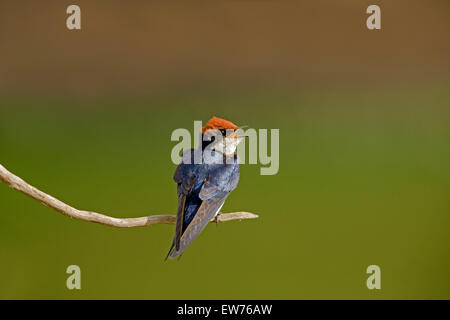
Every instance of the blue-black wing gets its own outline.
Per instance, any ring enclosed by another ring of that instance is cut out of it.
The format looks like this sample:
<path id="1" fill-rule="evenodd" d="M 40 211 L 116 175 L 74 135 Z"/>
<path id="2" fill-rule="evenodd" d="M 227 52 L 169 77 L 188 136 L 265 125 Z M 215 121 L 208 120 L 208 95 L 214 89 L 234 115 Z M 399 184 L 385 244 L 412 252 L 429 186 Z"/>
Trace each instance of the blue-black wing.
<path id="1" fill-rule="evenodd" d="M 186 208 L 189 208 L 188 215 L 195 209 L 193 205 L 193 190 L 195 195 L 194 185 L 196 181 L 198 166 L 197 168 L 194 161 L 195 149 L 187 150 L 183 155 L 183 157 L 174 174 L 174 180 L 177 184 L 177 190 L 178 200 L 177 209 L 176 230 L 174 240 L 170 252 L 174 246 L 177 251 L 179 248 L 180 239 L 185 228 L 186 228 L 185 217 Z"/>
<path id="2" fill-rule="evenodd" d="M 181 254 L 192 242 L 221 208 L 230 192 L 236 188 L 239 178 L 239 163 L 225 164 L 186 164 L 183 160 L 175 172 L 174 179 L 178 186 L 178 198 L 177 221 L 174 241 L 168 255 L 173 258 Z M 193 150 L 186 156 L 193 156 Z M 185 154 L 182 158 L 186 159 Z"/>

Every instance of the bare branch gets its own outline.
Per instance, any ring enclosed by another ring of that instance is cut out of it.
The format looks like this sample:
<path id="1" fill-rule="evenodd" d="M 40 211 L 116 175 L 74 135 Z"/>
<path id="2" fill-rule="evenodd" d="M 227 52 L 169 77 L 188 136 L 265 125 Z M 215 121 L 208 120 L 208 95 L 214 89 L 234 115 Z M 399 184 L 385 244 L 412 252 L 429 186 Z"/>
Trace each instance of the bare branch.
<path id="1" fill-rule="evenodd" d="M 17 190 L 53 209 L 69 217 L 81 220 L 93 222 L 116 227 L 125 228 L 147 226 L 155 224 L 175 224 L 177 218 L 173 215 L 153 215 L 145 217 L 131 218 L 116 218 L 90 211 L 80 210 L 72 207 L 32 186 L 17 176 L 13 174 L 0 164 L 0 180 L 8 185 L 12 188 Z M 258 218 L 258 215 L 247 212 L 234 212 L 232 213 L 223 213 L 217 216 L 217 223 L 218 222 L 237 220 Z M 210 222 L 216 222 L 215 219 Z"/>

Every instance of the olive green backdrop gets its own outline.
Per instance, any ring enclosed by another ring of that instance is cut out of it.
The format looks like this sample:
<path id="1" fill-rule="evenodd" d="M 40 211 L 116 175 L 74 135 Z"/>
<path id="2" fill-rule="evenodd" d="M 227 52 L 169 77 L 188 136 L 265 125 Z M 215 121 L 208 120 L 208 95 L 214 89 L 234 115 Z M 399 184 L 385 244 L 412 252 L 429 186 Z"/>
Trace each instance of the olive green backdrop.
<path id="1" fill-rule="evenodd" d="M 193 120 L 208 120 L 213 114 L 253 128 L 280 128 L 280 170 L 276 176 L 260 176 L 260 165 L 242 165 L 240 183 L 223 208 L 225 212 L 244 210 L 260 214 L 260 219 L 209 225 L 179 261 L 163 261 L 173 237 L 174 226 L 164 225 L 130 229 L 121 229 L 70 219 L 1 184 L 0 189 L 0 298 L 5 299 L 317 299 L 403 299 L 450 299 L 450 41 L 450 7 L 447 1 L 376 1 L 382 9 L 382 30 L 367 31 L 365 10 L 373 1 L 295 1 L 284 3 L 268 1 L 235 1 L 176 3 L 134 1 L 81 1 L 82 30 L 69 32 L 65 26 L 67 1 L 1 1 L 0 11 L 0 163 L 35 186 L 77 208 L 92 210 L 121 218 L 176 212 L 176 187 L 171 178 L 176 166 L 170 161 L 171 133 L 175 128 L 193 128 Z M 65 268 L 73 263 L 82 267 L 82 290 L 67 290 Z M 381 290 L 366 289 L 366 267 L 373 264 L 381 266 Z"/>

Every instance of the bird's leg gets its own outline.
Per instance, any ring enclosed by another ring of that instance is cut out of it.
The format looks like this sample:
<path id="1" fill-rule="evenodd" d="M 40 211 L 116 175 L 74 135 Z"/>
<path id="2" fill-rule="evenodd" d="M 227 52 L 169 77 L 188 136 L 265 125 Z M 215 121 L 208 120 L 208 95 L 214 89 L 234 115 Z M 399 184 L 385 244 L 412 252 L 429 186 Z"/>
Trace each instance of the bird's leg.
<path id="1" fill-rule="evenodd" d="M 218 226 L 219 220 L 219 215 L 221 215 L 221 212 L 218 212 L 217 215 L 216 214 L 214 221 L 215 219 L 216 226 Z"/>

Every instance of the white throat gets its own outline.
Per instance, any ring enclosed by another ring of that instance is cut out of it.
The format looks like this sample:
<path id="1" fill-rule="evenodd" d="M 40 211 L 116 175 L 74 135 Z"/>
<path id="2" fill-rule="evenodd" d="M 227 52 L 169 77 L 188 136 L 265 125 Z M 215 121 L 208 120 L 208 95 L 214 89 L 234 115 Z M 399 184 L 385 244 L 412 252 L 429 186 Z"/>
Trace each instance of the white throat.
<path id="1" fill-rule="evenodd" d="M 226 156 L 230 156 L 234 154 L 236 150 L 239 143 L 241 142 L 242 138 L 238 138 L 232 137 L 231 138 L 227 138 L 221 139 L 216 143 L 214 145 L 214 149 L 219 152 L 225 155 Z"/>

